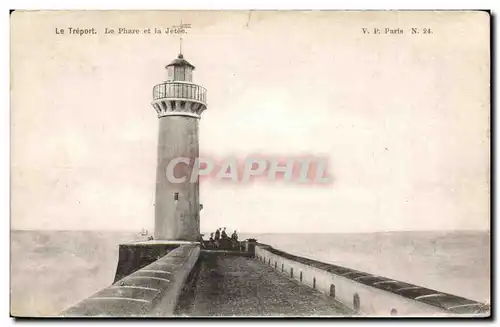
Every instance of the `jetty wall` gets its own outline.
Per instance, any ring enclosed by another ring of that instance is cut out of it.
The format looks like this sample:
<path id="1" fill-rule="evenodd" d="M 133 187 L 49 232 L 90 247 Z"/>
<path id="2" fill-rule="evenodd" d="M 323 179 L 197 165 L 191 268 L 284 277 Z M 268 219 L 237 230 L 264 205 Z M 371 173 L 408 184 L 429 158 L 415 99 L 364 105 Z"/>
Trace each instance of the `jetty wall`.
<path id="1" fill-rule="evenodd" d="M 286 275 L 323 293 L 330 295 L 359 314 L 374 316 L 417 316 L 486 315 L 488 308 L 482 303 L 419 286 L 375 275 L 290 254 L 273 248 L 269 245 L 258 243 L 255 247 L 255 257 L 259 260 Z"/>
<path id="2" fill-rule="evenodd" d="M 200 252 L 199 244 L 180 245 L 164 256 L 152 263 L 117 281 L 109 287 L 105 288 L 88 298 L 65 310 L 61 315 L 66 317 L 159 317 L 172 316 L 189 275 L 197 262 Z"/>

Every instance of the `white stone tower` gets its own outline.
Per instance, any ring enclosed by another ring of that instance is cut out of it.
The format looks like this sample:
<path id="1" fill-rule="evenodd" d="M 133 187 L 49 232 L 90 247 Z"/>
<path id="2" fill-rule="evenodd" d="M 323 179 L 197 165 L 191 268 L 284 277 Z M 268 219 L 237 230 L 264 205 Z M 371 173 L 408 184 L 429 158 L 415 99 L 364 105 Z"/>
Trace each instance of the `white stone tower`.
<path id="1" fill-rule="evenodd" d="M 153 88 L 153 100 L 152 104 L 158 115 L 159 121 L 159 134 L 157 156 L 157 164 L 155 210 L 155 240 L 173 240 L 196 241 L 200 234 L 200 216 L 199 187 L 198 178 L 195 183 L 190 183 L 190 175 L 194 161 L 199 155 L 199 139 L 198 132 L 200 115 L 207 108 L 206 101 L 206 89 L 192 82 L 194 66 L 184 59 L 182 52 L 167 67 L 167 80 Z M 180 183 L 173 183 L 167 176 L 167 167 L 170 161 L 181 157 L 190 158 L 190 166 L 180 163 L 175 166 L 174 174 L 176 178 L 186 177 L 185 181 Z"/>

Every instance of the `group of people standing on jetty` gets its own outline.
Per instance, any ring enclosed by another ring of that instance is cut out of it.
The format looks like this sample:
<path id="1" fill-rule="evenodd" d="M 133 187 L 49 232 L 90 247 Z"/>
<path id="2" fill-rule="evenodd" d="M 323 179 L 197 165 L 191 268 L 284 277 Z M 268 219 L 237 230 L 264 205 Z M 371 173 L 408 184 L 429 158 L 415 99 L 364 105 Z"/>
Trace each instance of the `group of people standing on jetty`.
<path id="1" fill-rule="evenodd" d="M 238 235 L 235 229 L 230 238 L 226 232 L 226 227 L 222 228 L 218 228 L 215 232 L 210 234 L 209 242 L 209 246 L 214 248 L 231 249 L 239 249 Z"/>

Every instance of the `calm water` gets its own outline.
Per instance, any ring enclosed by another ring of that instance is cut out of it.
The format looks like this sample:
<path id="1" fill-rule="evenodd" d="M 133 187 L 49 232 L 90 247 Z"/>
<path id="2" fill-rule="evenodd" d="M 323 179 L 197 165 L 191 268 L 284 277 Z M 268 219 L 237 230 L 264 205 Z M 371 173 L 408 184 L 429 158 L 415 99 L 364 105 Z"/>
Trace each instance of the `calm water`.
<path id="1" fill-rule="evenodd" d="M 388 233 L 354 234 L 278 234 L 240 235 L 240 239 L 255 237 L 260 241 L 291 253 L 417 284 L 484 302 L 490 302 L 490 253 L 489 232 L 394 232 Z M 112 282 L 118 259 L 118 243 L 141 239 L 140 235 L 131 233 L 95 232 L 13 231 L 11 238 L 11 309 L 12 315 L 37 316 L 54 315 L 71 305 L 91 295 Z"/>

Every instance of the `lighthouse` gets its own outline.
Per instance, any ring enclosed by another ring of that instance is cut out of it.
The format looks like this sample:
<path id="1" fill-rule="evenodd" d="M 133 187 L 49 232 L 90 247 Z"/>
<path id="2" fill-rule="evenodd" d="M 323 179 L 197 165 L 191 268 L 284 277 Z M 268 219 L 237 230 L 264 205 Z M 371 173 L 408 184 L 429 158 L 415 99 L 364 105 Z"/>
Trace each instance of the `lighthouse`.
<path id="1" fill-rule="evenodd" d="M 199 85 L 193 83 L 193 72 L 196 68 L 185 59 L 181 51 L 177 58 L 166 66 L 166 81 L 153 87 L 153 98 L 152 105 L 158 116 L 159 121 L 157 155 L 156 187 L 155 202 L 155 229 L 154 236 L 156 240 L 169 240 L 196 241 L 200 234 L 200 220 L 199 181 L 197 177 L 193 181 L 190 176 L 195 159 L 199 157 L 199 122 L 203 111 L 207 109 L 206 98 L 206 89 Z M 173 174 L 174 178 L 169 177 L 168 169 Z M 175 162 L 175 167 L 171 164 Z"/>

